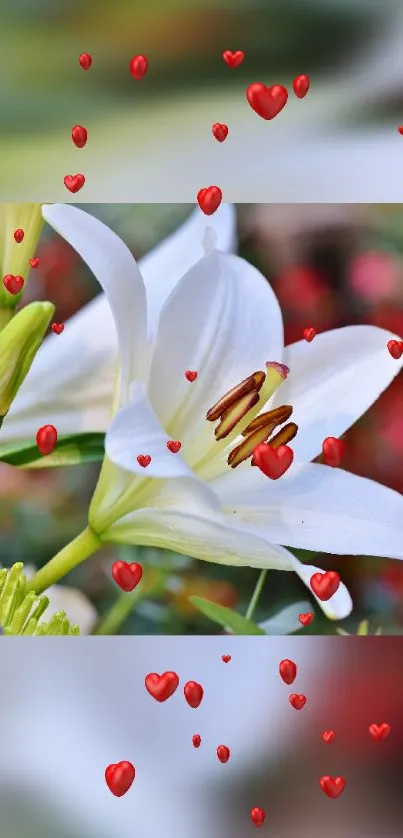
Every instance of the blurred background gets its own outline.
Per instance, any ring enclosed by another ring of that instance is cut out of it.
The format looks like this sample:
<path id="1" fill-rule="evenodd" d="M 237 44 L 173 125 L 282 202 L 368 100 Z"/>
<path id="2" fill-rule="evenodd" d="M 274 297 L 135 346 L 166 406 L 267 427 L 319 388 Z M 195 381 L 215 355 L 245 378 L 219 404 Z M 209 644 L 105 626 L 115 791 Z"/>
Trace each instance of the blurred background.
<path id="1" fill-rule="evenodd" d="M 79 197 L 84 201 L 194 201 L 200 188 L 217 183 L 228 202 L 401 201 L 403 177 L 403 140 L 396 128 L 403 120 L 403 8 L 399 0 L 257 0 L 124 0 L 88 2 L 81 0 L 15 0 L 3 4 L 0 37 L 0 200 L 73 200 L 63 185 L 64 175 L 83 172 L 88 180 Z M 289 102 L 278 118 L 268 122 L 255 115 L 245 99 L 246 87 L 253 82 L 286 84 L 290 92 Z M 147 76 L 136 82 L 128 72 L 131 57 L 144 53 L 150 61 Z M 292 79 L 301 72 L 311 76 L 311 89 L 304 100 L 297 100 L 292 90 Z M 71 127 L 78 123 L 88 128 L 88 146 L 79 151 L 71 142 Z M 221 54 L 226 50 L 244 50 L 246 60 L 235 70 L 225 65 Z M 229 138 L 222 144 L 213 139 L 210 126 L 218 121 L 229 124 Z M 78 56 L 88 51 L 94 59 L 90 71 L 80 69 Z"/>
<path id="2" fill-rule="evenodd" d="M 258 835 L 264 836 L 312 838 L 400 838 L 403 809 L 401 790 L 402 712 L 401 642 L 396 638 L 350 639 L 304 638 L 144 638 L 120 638 L 118 648 L 113 638 L 83 639 L 78 642 L 43 638 L 39 645 L 20 638 L 0 647 L 2 733 L 1 737 L 0 798 L 2 834 L 10 838 L 122 838 L 152 838 L 161 833 L 179 838 L 203 838 L 208 834 L 244 838 L 255 833 L 249 811 L 256 805 L 266 810 L 266 820 Z M 129 759 L 137 769 L 134 784 L 125 796 L 117 799 L 109 792 L 103 776 L 107 764 Z M 164 704 L 158 704 L 144 689 L 145 674 L 175 670 L 181 679 L 177 692 Z M 319 778 L 324 775 L 345 777 L 346 788 L 337 800 L 329 799 L 319 788 Z M 183 686 L 187 680 L 197 680 L 205 690 L 200 708 L 192 710 L 184 701 Z M 279 677 L 278 664 L 284 657 L 293 660 L 299 669 L 293 686 L 286 686 Z M 369 735 L 369 724 L 391 724 L 390 737 L 378 742 Z M 303 711 L 293 710 L 287 697 L 294 691 L 308 696 Z M 227 765 L 220 764 L 215 754 L 218 744 L 226 744 L 232 752 Z M 332 728 L 337 736 L 332 744 L 324 744 L 321 733 Z M 199 732 L 202 747 L 194 750 L 191 737 Z M 232 654 L 230 663 L 222 663 L 221 654 Z"/>
<path id="3" fill-rule="evenodd" d="M 259 268 L 273 285 L 282 306 L 287 344 L 301 339 L 304 328 L 310 325 L 321 331 L 351 324 L 375 324 L 403 336 L 403 207 L 399 205 L 253 205 L 237 206 L 239 253 Z M 84 592 L 86 600 L 56 599 L 56 606 L 65 608 L 72 623 L 77 622 L 85 632 L 95 625 L 100 632 L 135 634 L 190 634 L 217 633 L 217 627 L 199 613 L 187 602 L 190 595 L 198 595 L 245 613 L 259 573 L 249 568 L 233 568 L 190 560 L 182 556 L 151 549 L 109 545 L 67 577 L 67 584 Z M 0 553 L 3 567 L 20 561 L 40 567 L 85 527 L 87 511 L 99 470 L 98 464 L 29 472 L 0 463 Z M 361 620 L 369 620 L 369 633 L 403 634 L 403 563 L 386 559 L 325 556 L 314 559 L 317 566 L 338 571 L 352 593 L 355 611 L 340 627 L 325 618 L 317 607 L 314 623 L 303 633 L 334 633 L 339 628 L 355 634 Z M 347 434 L 344 468 L 403 492 L 403 413 L 403 378 L 401 374 L 372 408 Z M 56 305 L 55 322 L 63 322 L 100 291 L 97 282 L 71 248 L 46 225 L 37 253 L 41 263 L 30 275 L 25 299 L 51 299 Z M 171 232 L 190 214 L 191 207 L 179 204 L 141 205 L 87 205 L 86 209 L 111 226 L 139 258 Z M 255 622 L 263 622 L 288 605 L 307 599 L 307 590 L 295 574 L 271 570 L 254 616 Z M 119 593 L 110 576 L 111 563 L 119 559 L 143 564 L 149 576 L 132 595 Z"/>

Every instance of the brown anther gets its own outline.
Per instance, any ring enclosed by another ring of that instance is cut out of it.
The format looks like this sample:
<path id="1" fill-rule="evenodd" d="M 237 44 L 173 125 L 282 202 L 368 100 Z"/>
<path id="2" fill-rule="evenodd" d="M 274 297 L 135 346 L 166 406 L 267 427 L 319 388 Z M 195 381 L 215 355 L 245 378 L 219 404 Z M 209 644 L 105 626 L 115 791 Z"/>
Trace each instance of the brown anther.
<path id="1" fill-rule="evenodd" d="M 225 438 L 237 425 L 243 417 L 247 414 L 249 410 L 257 404 L 259 400 L 259 394 L 254 390 L 245 395 L 230 406 L 221 414 L 222 418 L 215 430 L 215 436 L 217 441 Z"/>
<path id="2" fill-rule="evenodd" d="M 294 423 L 289 423 L 276 434 L 268 443 L 272 448 L 276 449 L 283 445 L 288 444 L 297 434 L 298 430 L 298 426 Z M 256 464 L 252 456 L 251 465 L 256 467 Z"/>
<path id="3" fill-rule="evenodd" d="M 266 378 L 265 372 L 257 371 L 237 385 L 228 392 L 211 408 L 207 411 L 206 418 L 209 421 L 215 421 L 225 413 L 237 402 L 247 394 L 254 392 L 258 394 Z"/>
<path id="4" fill-rule="evenodd" d="M 293 410 L 292 406 L 282 406 L 258 415 L 242 432 L 242 436 L 245 437 L 259 428 L 271 426 L 270 434 L 277 426 L 282 424 L 288 420 L 292 414 Z"/>
<path id="5" fill-rule="evenodd" d="M 255 430 L 230 452 L 227 459 L 228 465 L 235 468 L 242 462 L 248 459 L 252 454 L 257 445 L 266 441 L 272 432 L 273 428 L 272 424 L 269 426 L 263 426 Z"/>

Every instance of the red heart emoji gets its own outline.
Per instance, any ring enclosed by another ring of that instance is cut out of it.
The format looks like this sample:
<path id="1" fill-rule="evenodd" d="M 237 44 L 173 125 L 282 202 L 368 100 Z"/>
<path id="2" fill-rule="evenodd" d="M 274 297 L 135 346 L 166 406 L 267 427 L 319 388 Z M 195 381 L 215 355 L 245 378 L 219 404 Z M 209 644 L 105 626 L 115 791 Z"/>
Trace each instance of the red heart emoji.
<path id="1" fill-rule="evenodd" d="M 190 382 L 194 382 L 197 378 L 198 374 L 197 371 L 186 370 L 185 375 L 186 379 Z"/>
<path id="2" fill-rule="evenodd" d="M 137 456 L 137 460 L 138 464 L 144 468 L 145 468 L 150 464 L 151 460 L 151 456 L 147 455 L 143 455 L 141 454 Z"/>
<path id="3" fill-rule="evenodd" d="M 223 142 L 226 138 L 228 134 L 228 127 L 226 124 L 216 123 L 212 127 L 212 132 L 214 136 L 219 142 Z"/>
<path id="4" fill-rule="evenodd" d="M 85 176 L 82 174 L 77 174 L 75 175 L 66 175 L 64 178 L 64 184 L 69 191 L 73 193 L 77 193 L 84 185 L 85 181 Z"/>
<path id="5" fill-rule="evenodd" d="M 403 125 L 398 126 L 398 129 L 397 129 L 400 134 L 403 135 Z"/>
<path id="6" fill-rule="evenodd" d="M 43 455 L 47 455 L 51 454 L 54 449 L 56 445 L 58 436 L 56 428 L 52 425 L 49 424 L 42 427 L 37 431 L 36 437 L 36 441 L 39 452 Z"/>
<path id="7" fill-rule="evenodd" d="M 334 571 L 328 571 L 324 573 L 318 572 L 312 575 L 310 582 L 310 587 L 319 599 L 324 602 L 329 600 L 337 591 L 341 581 L 338 573 Z"/>
<path id="8" fill-rule="evenodd" d="M 238 67 L 244 59 L 245 55 L 243 51 L 239 50 L 232 52 L 227 50 L 223 52 L 223 58 L 225 62 L 229 67 L 234 68 Z"/>
<path id="9" fill-rule="evenodd" d="M 296 664 L 292 661 L 288 659 L 285 659 L 280 662 L 279 667 L 279 674 L 285 684 L 290 685 L 294 682 L 297 672 L 297 668 Z"/>
<path id="10" fill-rule="evenodd" d="M 82 69 L 87 70 L 91 67 L 92 61 L 92 57 L 89 53 L 84 53 L 79 56 L 79 63 L 82 68 Z"/>
<path id="11" fill-rule="evenodd" d="M 14 231 L 14 238 L 16 242 L 17 243 L 21 243 L 24 237 L 24 230 L 20 228 Z"/>
<path id="12" fill-rule="evenodd" d="M 252 83 L 247 89 L 246 94 L 248 102 L 254 111 L 261 117 L 266 120 L 271 120 L 279 114 L 286 104 L 288 99 L 288 91 L 284 86 L 276 84 L 268 87 L 260 83 Z"/>
<path id="13" fill-rule="evenodd" d="M 20 276 L 16 276 L 8 274 L 3 277 L 3 284 L 10 294 L 16 295 L 20 292 L 23 287 L 24 283 L 24 279 Z"/>
<path id="14" fill-rule="evenodd" d="M 194 681 L 190 681 L 185 684 L 184 688 L 184 692 L 185 698 L 189 706 L 195 709 L 199 706 L 202 700 L 204 691 L 201 685 Z"/>
<path id="15" fill-rule="evenodd" d="M 147 72 L 148 66 L 148 59 L 143 55 L 137 55 L 131 59 L 129 66 L 132 77 L 136 80 L 141 80 Z"/>
<path id="16" fill-rule="evenodd" d="M 335 738 L 335 731 L 333 730 L 326 730 L 328 731 L 323 731 L 322 736 L 323 741 L 327 744 L 329 744 L 333 742 Z"/>
<path id="17" fill-rule="evenodd" d="M 298 618 L 300 622 L 303 626 L 307 626 L 311 624 L 314 618 L 314 613 L 312 612 L 306 612 L 308 613 L 304 613 L 300 614 Z"/>
<path id="18" fill-rule="evenodd" d="M 154 699 L 161 703 L 165 701 L 174 694 L 179 684 L 179 678 L 175 672 L 168 671 L 160 675 L 153 673 L 148 674 L 145 679 L 145 686 L 147 690 Z"/>
<path id="19" fill-rule="evenodd" d="M 223 745 L 219 745 L 217 748 L 217 756 L 220 762 L 224 764 L 227 763 L 230 757 L 230 750 L 227 746 Z"/>
<path id="20" fill-rule="evenodd" d="M 231 659 L 231 655 L 222 655 L 222 661 L 225 663 L 229 662 Z"/>
<path id="21" fill-rule="evenodd" d="M 390 355 L 396 360 L 400 359 L 403 353 L 403 341 L 390 340 L 387 345 Z"/>
<path id="22" fill-rule="evenodd" d="M 135 777 L 135 768 L 129 761 L 122 761 L 116 764 L 112 764 L 107 767 L 105 771 L 105 779 L 109 789 L 117 797 L 121 797 L 130 789 Z"/>
<path id="23" fill-rule="evenodd" d="M 128 592 L 134 590 L 141 580 L 143 573 L 143 569 L 141 565 L 137 563 L 128 563 L 119 560 L 113 563 L 111 571 L 113 579 L 122 590 Z"/>
<path id="24" fill-rule="evenodd" d="M 168 441 L 167 442 L 167 448 L 173 453 L 177 453 L 180 451 L 181 447 L 181 442 L 179 441 L 170 440 Z"/>
<path id="25" fill-rule="evenodd" d="M 391 726 L 387 723 L 383 723 L 379 725 L 377 724 L 371 724 L 369 727 L 369 731 L 372 737 L 377 741 L 381 741 L 387 738 L 391 730 Z"/>
<path id="26" fill-rule="evenodd" d="M 192 743 L 194 748 L 199 748 L 201 744 L 201 738 L 199 734 L 195 734 L 192 738 Z"/>
<path id="27" fill-rule="evenodd" d="M 86 145 L 88 137 L 88 133 L 86 128 L 80 125 L 75 125 L 72 129 L 71 133 L 72 139 L 74 143 L 77 147 L 81 149 Z"/>
<path id="28" fill-rule="evenodd" d="M 320 780 L 320 787 L 329 797 L 334 799 L 338 797 L 343 791 L 346 785 L 346 783 L 343 777 L 339 777 L 333 778 L 329 776 L 323 776 Z"/>
<path id="29" fill-rule="evenodd" d="M 253 453 L 253 461 L 266 476 L 274 480 L 280 478 L 288 469 L 292 464 L 294 455 L 292 449 L 286 445 L 282 445 L 275 449 L 268 443 L 261 443 L 254 448 Z"/>
<path id="30" fill-rule="evenodd" d="M 305 705 L 307 700 L 305 695 L 301 694 L 291 694 L 289 697 L 289 701 L 292 707 L 297 710 L 302 710 Z"/>
<path id="31" fill-rule="evenodd" d="M 197 201 L 203 213 L 209 216 L 213 214 L 218 208 L 222 200 L 222 192 L 220 188 L 216 186 L 212 186 L 199 190 L 197 197 Z"/>
<path id="32" fill-rule="evenodd" d="M 251 811 L 250 817 L 251 816 L 252 823 L 257 827 L 258 827 L 262 826 L 265 820 L 265 812 L 262 808 L 258 807 L 254 807 Z"/>
<path id="33" fill-rule="evenodd" d="M 33 258 L 32 257 L 29 261 L 29 266 L 30 264 L 31 268 L 35 269 L 39 266 L 40 262 L 40 259 L 37 257 Z"/>
<path id="34" fill-rule="evenodd" d="M 309 90 L 310 84 L 310 80 L 308 76 L 304 74 L 297 76 L 293 81 L 293 87 L 295 95 L 300 99 L 304 98 Z"/>
<path id="35" fill-rule="evenodd" d="M 304 339 L 308 342 L 312 341 L 316 335 L 316 329 L 313 327 L 309 327 L 304 329 L 303 335 Z"/>
<path id="36" fill-rule="evenodd" d="M 60 323 L 53 323 L 51 327 L 52 331 L 56 334 L 59 335 L 63 332 L 64 328 L 64 324 Z"/>
<path id="37" fill-rule="evenodd" d="M 340 466 L 345 450 L 345 445 L 343 441 L 337 438 L 329 437 L 322 442 L 322 451 L 325 464 L 331 467 L 336 467 Z"/>

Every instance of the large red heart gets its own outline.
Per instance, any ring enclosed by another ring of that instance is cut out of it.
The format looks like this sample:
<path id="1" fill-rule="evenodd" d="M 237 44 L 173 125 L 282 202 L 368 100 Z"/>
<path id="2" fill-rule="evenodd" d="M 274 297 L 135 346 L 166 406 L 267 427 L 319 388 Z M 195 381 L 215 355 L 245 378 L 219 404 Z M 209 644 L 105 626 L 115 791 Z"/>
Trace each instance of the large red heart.
<path id="1" fill-rule="evenodd" d="M 294 681 L 296 677 L 297 672 L 297 668 L 296 664 L 292 661 L 288 659 L 285 659 L 280 662 L 279 667 L 279 673 L 282 679 L 287 685 L 291 685 Z"/>
<path id="2" fill-rule="evenodd" d="M 75 175 L 66 175 L 64 178 L 64 184 L 69 191 L 73 193 L 77 193 L 84 185 L 85 181 L 85 176 L 82 174 L 77 174 Z"/>
<path id="3" fill-rule="evenodd" d="M 132 784 L 135 777 L 135 768 L 129 761 L 122 761 L 116 764 L 112 764 L 107 767 L 105 771 L 105 777 L 109 790 L 117 797 L 121 797 L 128 791 Z"/>
<path id="4" fill-rule="evenodd" d="M 331 467 L 336 467 L 340 466 L 343 455 L 345 451 L 345 443 L 340 439 L 332 437 L 328 437 L 323 440 L 322 447 L 323 455 L 325 464 Z"/>
<path id="5" fill-rule="evenodd" d="M 52 323 L 51 330 L 52 328 L 53 333 L 59 335 L 63 332 L 64 328 L 64 324 L 60 323 Z"/>
<path id="6" fill-rule="evenodd" d="M 291 694 L 289 697 L 289 701 L 292 707 L 297 710 L 301 710 L 305 705 L 307 700 L 305 695 L 301 694 Z"/>
<path id="7" fill-rule="evenodd" d="M 383 723 L 379 725 L 377 724 L 371 724 L 369 727 L 369 731 L 371 735 L 375 740 L 380 741 L 386 739 L 389 734 L 391 730 L 391 726 L 387 723 Z"/>
<path id="8" fill-rule="evenodd" d="M 16 276 L 8 274 L 3 277 L 3 284 L 4 286 L 10 294 L 14 295 L 18 294 L 21 290 L 24 284 L 24 279 L 20 276 Z"/>
<path id="9" fill-rule="evenodd" d="M 220 188 L 216 186 L 212 186 L 199 190 L 197 196 L 197 200 L 201 210 L 207 215 L 212 215 L 218 208 L 222 200 L 222 192 Z"/>
<path id="10" fill-rule="evenodd" d="M 298 618 L 301 624 L 305 627 L 309 625 L 310 625 L 314 618 L 314 613 L 312 612 L 306 612 L 308 613 L 304 613 L 300 614 Z"/>
<path id="11" fill-rule="evenodd" d="M 141 580 L 143 573 L 143 569 L 141 565 L 137 563 L 127 563 L 123 561 L 115 561 L 112 566 L 112 576 L 117 585 L 124 591 L 127 592 L 134 590 Z"/>
<path id="12" fill-rule="evenodd" d="M 340 577 L 338 573 L 334 571 L 328 571 L 325 573 L 318 572 L 313 574 L 310 580 L 310 585 L 312 590 L 321 601 L 328 601 L 338 590 L 340 583 Z"/>
<path id="13" fill-rule="evenodd" d="M 184 692 L 185 698 L 189 706 L 193 708 L 197 708 L 200 704 L 202 700 L 204 691 L 201 685 L 194 681 L 190 681 L 185 684 L 184 688 Z"/>
<path id="14" fill-rule="evenodd" d="M 330 797 L 334 799 L 338 797 L 343 791 L 346 785 L 344 778 L 339 776 L 340 777 L 333 778 L 327 775 L 320 778 L 320 786 L 323 791 Z"/>
<path id="15" fill-rule="evenodd" d="M 276 84 L 268 87 L 260 83 L 254 83 L 249 85 L 246 92 L 247 100 L 254 111 L 261 117 L 266 120 L 271 120 L 279 114 L 286 104 L 288 99 L 288 91 L 284 86 Z"/>
<path id="16" fill-rule="evenodd" d="M 174 694 L 179 684 L 179 677 L 175 672 L 167 671 L 161 675 L 154 673 L 148 674 L 145 679 L 145 686 L 150 695 L 156 700 L 162 703 Z"/>
<path id="17" fill-rule="evenodd" d="M 240 50 L 233 52 L 226 49 L 223 53 L 223 58 L 225 62 L 229 67 L 234 68 L 240 65 L 244 59 L 244 52 Z"/>
<path id="18" fill-rule="evenodd" d="M 253 461 L 266 476 L 274 480 L 280 478 L 292 464 L 294 455 L 292 449 L 286 445 L 282 445 L 275 449 L 268 443 L 261 443 L 254 448 L 253 453 Z"/>

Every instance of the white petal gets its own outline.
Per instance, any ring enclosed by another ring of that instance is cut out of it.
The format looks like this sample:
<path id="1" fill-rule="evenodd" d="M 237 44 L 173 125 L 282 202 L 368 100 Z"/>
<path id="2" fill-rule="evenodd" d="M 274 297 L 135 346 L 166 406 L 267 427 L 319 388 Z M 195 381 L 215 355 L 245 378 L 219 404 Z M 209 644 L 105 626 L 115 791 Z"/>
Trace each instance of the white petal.
<path id="1" fill-rule="evenodd" d="M 175 288 L 161 314 L 159 331 L 151 366 L 149 389 L 150 400 L 161 422 L 169 433 L 183 442 L 184 455 L 193 466 L 211 447 L 214 439 L 214 428 L 205 418 L 207 410 L 227 391 L 256 370 L 264 370 L 267 360 L 281 361 L 283 350 L 283 327 L 280 309 L 272 289 L 260 272 L 239 257 L 215 251 L 195 265 Z M 190 384 L 183 375 L 187 369 L 197 371 L 198 379 Z"/>
<path id="2" fill-rule="evenodd" d="M 117 235 L 101 222 L 87 213 L 70 205 L 55 204 L 43 206 L 43 215 L 46 221 L 74 248 L 92 271 L 106 294 L 115 322 L 119 346 L 122 375 L 122 392 L 125 392 L 130 381 L 137 377 L 141 377 L 146 349 L 147 314 L 145 289 L 141 273 L 128 248 Z"/>
<path id="3" fill-rule="evenodd" d="M 290 368 L 290 375 L 275 397 L 275 404 L 289 404 L 294 406 L 293 420 L 299 425 L 299 432 L 293 444 L 296 459 L 302 462 L 314 459 L 321 451 L 323 440 L 328 436 L 339 437 L 364 413 L 387 387 L 403 366 L 403 357 L 399 361 L 392 358 L 387 348 L 388 341 L 397 337 L 380 328 L 363 325 L 345 327 L 317 335 L 310 344 L 303 340 L 286 347 L 284 361 Z"/>
<path id="4" fill-rule="evenodd" d="M 343 471 L 318 464 L 295 464 L 279 481 L 270 481 L 256 468 L 244 468 L 212 481 L 211 486 L 227 510 L 235 511 L 234 516 L 241 523 L 246 522 L 258 531 L 262 531 L 269 540 L 275 543 L 315 551 L 346 555 L 367 555 L 403 559 L 403 496 L 397 492 L 375 482 Z"/>
<path id="5" fill-rule="evenodd" d="M 305 601 L 288 606 L 272 617 L 263 622 L 259 623 L 259 627 L 263 629 L 268 635 L 274 636 L 291 634 L 303 628 L 298 618 L 301 613 L 306 613 L 311 611 L 311 605 Z"/>
<path id="6" fill-rule="evenodd" d="M 193 473 L 183 459 L 180 452 L 174 454 L 166 447 L 169 440 L 147 399 L 144 385 L 137 382 L 132 385 L 130 402 L 117 412 L 108 429 L 105 439 L 105 450 L 108 457 L 114 464 L 129 472 L 147 477 L 166 478 L 185 477 L 193 477 Z M 144 468 L 137 461 L 137 455 L 150 456 L 151 460 L 150 464 Z"/>
<path id="7" fill-rule="evenodd" d="M 156 334 L 161 310 L 166 300 L 178 282 L 196 262 L 206 254 L 204 249 L 206 230 L 208 238 L 215 239 L 215 249 L 225 252 L 234 250 L 236 242 L 236 218 L 235 209 L 232 205 L 222 204 L 211 217 L 206 217 L 198 207 L 193 212 L 180 228 L 166 239 L 149 254 L 144 257 L 139 264 L 143 275 L 147 293 L 148 323 L 149 336 Z"/>
<path id="8" fill-rule="evenodd" d="M 308 588 L 327 617 L 333 620 L 340 620 L 344 619 L 351 613 L 353 606 L 352 599 L 346 586 L 341 582 L 337 591 L 328 601 L 323 602 L 314 594 L 310 586 L 310 580 L 315 573 L 323 571 L 318 567 L 301 563 L 295 556 L 293 563 L 295 571 Z"/>
<path id="9" fill-rule="evenodd" d="M 61 611 L 65 612 L 70 624 L 79 626 L 81 634 L 89 634 L 97 621 L 98 616 L 96 610 L 90 601 L 81 591 L 67 586 L 59 585 L 53 585 L 46 591 L 46 595 L 49 599 L 49 604 L 42 618 L 44 622 L 48 622 L 53 615 Z M 23 573 L 27 580 L 33 579 L 37 569 L 32 565 L 24 564 Z"/>

